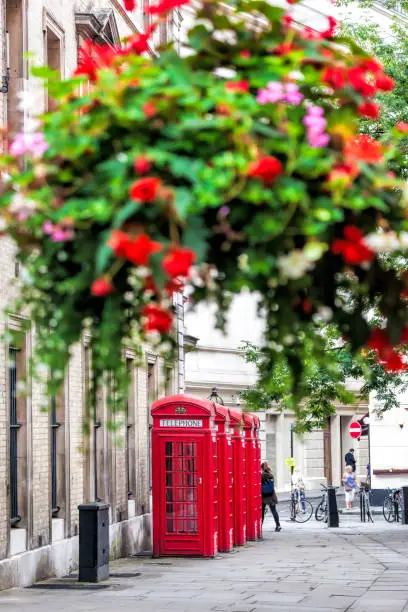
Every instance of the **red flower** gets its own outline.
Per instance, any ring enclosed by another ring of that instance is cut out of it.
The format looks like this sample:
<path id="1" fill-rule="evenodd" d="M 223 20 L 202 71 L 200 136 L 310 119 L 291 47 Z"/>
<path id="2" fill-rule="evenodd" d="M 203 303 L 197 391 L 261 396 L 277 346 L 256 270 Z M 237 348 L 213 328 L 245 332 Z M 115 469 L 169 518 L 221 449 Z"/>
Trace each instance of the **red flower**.
<path id="1" fill-rule="evenodd" d="M 351 164 L 342 164 L 344 165 L 335 166 L 330 172 L 327 178 L 328 183 L 339 183 L 344 186 L 351 185 L 352 181 L 357 177 L 359 173 L 359 169 L 355 165 Z"/>
<path id="2" fill-rule="evenodd" d="M 289 28 L 293 25 L 294 19 L 290 15 L 286 14 L 284 14 L 284 16 L 282 18 L 282 22 L 284 26 L 284 27 Z"/>
<path id="3" fill-rule="evenodd" d="M 144 156 L 140 156 L 135 159 L 134 164 L 135 171 L 139 174 L 145 174 L 149 172 L 151 167 L 151 164 L 148 158 Z"/>
<path id="4" fill-rule="evenodd" d="M 169 12 L 172 10 L 190 2 L 190 0 L 163 0 L 155 5 L 147 5 L 146 12 L 153 15 L 156 14 L 160 14 Z"/>
<path id="5" fill-rule="evenodd" d="M 112 249 L 116 257 L 125 258 L 131 261 L 136 265 L 147 265 L 151 254 L 158 252 L 162 249 L 161 244 L 153 241 L 145 234 L 141 234 L 134 239 L 131 239 L 129 235 L 123 232 L 116 230 L 111 232 L 111 237 L 108 244 Z"/>
<path id="6" fill-rule="evenodd" d="M 136 1 L 134 0 L 124 0 L 124 6 L 127 11 L 133 11 L 136 7 Z"/>
<path id="7" fill-rule="evenodd" d="M 344 155 L 348 161 L 362 161 L 368 163 L 377 163 L 382 161 L 382 145 L 370 136 L 365 134 L 357 136 L 353 139 L 347 142 L 344 148 Z"/>
<path id="8" fill-rule="evenodd" d="M 392 348 L 389 338 L 385 331 L 377 327 L 371 330 L 370 337 L 367 346 L 371 349 L 375 350 L 381 355 L 386 355 Z"/>
<path id="9" fill-rule="evenodd" d="M 403 371 L 407 369 L 407 364 L 403 361 L 402 357 L 399 353 L 393 352 L 390 356 L 385 362 L 384 367 L 387 372 L 394 372 Z"/>
<path id="10" fill-rule="evenodd" d="M 109 279 L 101 277 L 102 278 L 97 279 L 92 283 L 91 288 L 91 294 L 97 297 L 104 297 L 111 294 L 114 291 L 114 287 L 112 283 Z"/>
<path id="11" fill-rule="evenodd" d="M 244 59 L 249 59 L 251 56 L 251 52 L 247 49 L 243 50 L 239 53 L 239 55 L 240 57 Z"/>
<path id="12" fill-rule="evenodd" d="M 346 263 L 353 265 L 355 265 L 370 261 L 375 258 L 375 253 L 368 248 L 364 241 L 362 232 L 355 226 L 349 225 L 344 228 L 344 239 L 336 239 L 333 243 L 331 249 L 334 254 L 341 255 Z"/>
<path id="13" fill-rule="evenodd" d="M 395 81 L 390 77 L 383 72 L 380 72 L 379 74 L 375 76 L 375 84 L 378 90 L 385 92 L 389 92 L 393 90 L 395 87 Z"/>
<path id="14" fill-rule="evenodd" d="M 344 87 L 346 83 L 346 77 L 344 68 L 332 67 L 327 67 L 323 72 L 321 77 L 323 82 L 329 85 L 335 89 L 340 89 Z"/>
<path id="15" fill-rule="evenodd" d="M 123 258 L 127 258 L 127 250 L 130 243 L 130 239 L 129 235 L 123 232 L 117 230 L 113 230 L 108 244 L 112 249 L 116 257 Z"/>
<path id="16" fill-rule="evenodd" d="M 286 43 L 281 43 L 274 48 L 273 51 L 274 54 L 279 56 L 282 55 L 286 55 L 297 48 L 294 43 L 292 42 L 284 42 Z"/>
<path id="17" fill-rule="evenodd" d="M 370 101 L 365 101 L 358 106 L 358 112 L 360 116 L 376 119 L 378 118 L 380 113 L 381 107 L 380 105 Z"/>
<path id="18" fill-rule="evenodd" d="M 130 196 L 132 200 L 140 201 L 145 202 L 150 202 L 156 199 L 158 190 L 161 184 L 161 180 L 157 178 L 153 177 L 145 177 L 134 182 L 130 190 Z"/>
<path id="19" fill-rule="evenodd" d="M 192 265 L 196 260 L 196 255 L 193 250 L 188 248 L 176 247 L 172 247 L 169 252 L 164 258 L 162 264 L 163 268 L 168 275 L 173 278 L 178 276 L 187 277 Z"/>
<path id="20" fill-rule="evenodd" d="M 408 123 L 401 121 L 396 124 L 396 129 L 402 133 L 408 133 Z"/>
<path id="21" fill-rule="evenodd" d="M 258 177 L 263 181 L 265 185 L 270 185 L 279 175 L 283 173 L 283 167 L 280 161 L 276 158 L 272 156 L 265 156 L 251 163 L 248 168 L 248 176 L 254 177 Z"/>
<path id="22" fill-rule="evenodd" d="M 144 115 L 148 118 L 150 118 L 156 115 L 158 111 L 156 105 L 152 102 L 145 102 L 147 103 L 143 104 L 142 108 Z"/>
<path id="23" fill-rule="evenodd" d="M 86 75 L 90 81 L 96 81 L 97 77 L 97 72 L 100 68 L 109 67 L 111 64 L 113 59 L 120 51 L 108 45 L 99 45 L 91 40 L 87 39 L 79 49 L 78 54 L 78 66 L 74 73 L 75 76 Z"/>
<path id="24" fill-rule="evenodd" d="M 356 66 L 348 70 L 347 76 L 350 83 L 355 89 L 365 96 L 371 96 L 375 94 L 377 89 L 372 79 L 370 79 L 366 69 L 360 66 Z"/>
<path id="25" fill-rule="evenodd" d="M 227 91 L 244 93 L 249 91 L 249 82 L 246 80 L 242 80 L 240 81 L 230 81 L 225 84 L 225 88 Z"/>
<path id="26" fill-rule="evenodd" d="M 335 31 L 337 27 L 338 23 L 336 19 L 332 16 L 328 16 L 328 28 L 321 33 L 322 38 L 333 38 L 335 35 Z"/>
<path id="27" fill-rule="evenodd" d="M 151 240 L 149 236 L 145 234 L 141 234 L 130 242 L 126 250 L 126 258 L 134 264 L 137 265 L 146 266 L 148 263 L 151 255 L 158 252 L 162 249 L 162 245 L 159 243 Z"/>
<path id="28" fill-rule="evenodd" d="M 174 278 L 166 282 L 165 289 L 167 293 L 170 297 L 175 293 L 183 291 L 184 287 L 184 284 L 180 279 Z"/>
<path id="29" fill-rule="evenodd" d="M 166 310 L 159 306 L 154 304 L 150 304 L 145 306 L 142 312 L 142 314 L 146 319 L 144 326 L 145 332 L 157 331 L 157 332 L 166 334 L 170 332 L 172 327 L 173 315 Z"/>

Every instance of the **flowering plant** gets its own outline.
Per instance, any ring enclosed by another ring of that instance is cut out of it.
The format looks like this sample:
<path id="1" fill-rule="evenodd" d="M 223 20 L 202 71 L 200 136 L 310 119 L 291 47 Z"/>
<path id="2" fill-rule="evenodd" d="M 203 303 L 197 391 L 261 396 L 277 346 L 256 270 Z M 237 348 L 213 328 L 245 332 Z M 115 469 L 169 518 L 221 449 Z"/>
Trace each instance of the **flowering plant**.
<path id="1" fill-rule="evenodd" d="M 145 33 L 132 36 L 118 49 L 89 42 L 80 50 L 80 64 L 73 78 L 61 83 L 50 69 L 35 69 L 35 75 L 46 78 L 56 109 L 44 116 L 42 131 L 15 136 L 0 163 L 6 173 L 0 203 L 7 232 L 15 238 L 26 278 L 22 290 L 22 304 L 28 304 L 38 330 L 37 359 L 51 369 L 50 392 L 61 382 L 70 346 L 89 329 L 95 386 L 105 371 L 111 373 L 117 391 L 125 379 L 122 355 L 124 346 L 156 341 L 166 353 L 174 345 L 172 295 L 188 283 L 193 289 L 192 302 L 214 297 L 219 304 L 218 324 L 222 326 L 230 297 L 245 287 L 256 293 L 266 321 L 264 356 L 271 369 L 277 355 L 286 359 L 294 384 L 301 379 L 305 337 L 316 358 L 324 362 L 324 344 L 313 320 L 331 318 L 354 349 L 366 344 L 371 336 L 364 312 L 376 305 L 384 321 L 384 335 L 392 349 L 404 337 L 407 315 L 403 294 L 408 281 L 403 274 L 383 265 L 380 253 L 392 232 L 396 250 L 407 248 L 406 201 L 403 182 L 387 168 L 398 168 L 398 148 L 392 142 L 405 135 L 398 128 L 378 141 L 358 134 L 359 118 L 376 116 L 381 110 L 370 100 L 377 91 L 391 91 L 393 84 L 378 62 L 346 40 L 334 40 L 336 23 L 330 18 L 325 32 L 295 26 L 289 13 L 260 0 L 202 1 L 197 8 L 195 24 L 187 34 L 182 58 L 169 43 L 155 58 L 148 56 L 150 35 L 170 10 L 188 0 L 166 0 L 149 6 L 155 20 Z M 402 367 L 402 361 L 394 358 L 391 367 Z"/>

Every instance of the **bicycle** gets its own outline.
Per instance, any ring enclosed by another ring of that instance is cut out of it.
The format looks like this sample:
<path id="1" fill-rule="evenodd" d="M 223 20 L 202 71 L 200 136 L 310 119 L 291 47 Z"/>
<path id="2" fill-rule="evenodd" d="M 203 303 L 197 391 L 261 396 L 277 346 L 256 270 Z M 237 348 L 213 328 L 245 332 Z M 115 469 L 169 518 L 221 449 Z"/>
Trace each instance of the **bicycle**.
<path id="1" fill-rule="evenodd" d="M 327 522 L 328 518 L 328 487 L 321 483 L 322 493 L 322 498 L 316 508 L 315 513 L 315 517 L 316 521 L 323 521 Z"/>
<path id="2" fill-rule="evenodd" d="M 370 497 L 370 492 L 368 486 L 362 486 L 360 489 L 360 521 L 365 522 L 367 518 L 370 522 L 374 523 L 373 515 L 371 510 Z"/>
<path id="3" fill-rule="evenodd" d="M 399 523 L 402 519 L 401 496 L 401 489 L 389 489 L 389 493 L 385 498 L 383 504 L 383 515 L 386 521 L 391 523 L 395 521 Z"/>
<path id="4" fill-rule="evenodd" d="M 296 522 L 300 523 L 304 523 L 308 521 L 311 517 L 313 513 L 313 507 L 311 503 L 305 498 L 304 494 L 297 488 L 291 489 L 290 510 L 290 520 Z"/>

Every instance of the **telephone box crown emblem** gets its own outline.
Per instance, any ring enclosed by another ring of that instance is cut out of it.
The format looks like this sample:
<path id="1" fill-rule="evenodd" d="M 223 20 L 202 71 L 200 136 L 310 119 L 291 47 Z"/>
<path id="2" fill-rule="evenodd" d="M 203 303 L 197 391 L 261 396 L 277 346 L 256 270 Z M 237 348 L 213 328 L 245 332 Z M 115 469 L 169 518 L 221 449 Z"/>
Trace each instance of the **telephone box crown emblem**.
<path id="1" fill-rule="evenodd" d="M 186 414 L 187 410 L 184 406 L 177 406 L 175 409 L 175 414 Z"/>

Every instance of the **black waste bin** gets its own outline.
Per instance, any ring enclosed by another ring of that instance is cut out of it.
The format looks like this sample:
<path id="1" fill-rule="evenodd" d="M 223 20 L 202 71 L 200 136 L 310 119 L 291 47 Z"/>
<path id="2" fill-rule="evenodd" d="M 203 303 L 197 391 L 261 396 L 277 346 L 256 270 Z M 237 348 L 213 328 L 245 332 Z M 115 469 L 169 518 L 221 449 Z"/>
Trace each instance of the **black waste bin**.
<path id="1" fill-rule="evenodd" d="M 339 516 L 337 504 L 336 491 L 332 485 L 328 485 L 327 491 L 328 515 L 328 527 L 339 527 Z"/>
<path id="2" fill-rule="evenodd" d="M 78 507 L 79 511 L 79 582 L 97 582 L 109 578 L 109 505 L 103 502 L 94 502 L 86 504 L 82 504 Z"/>

